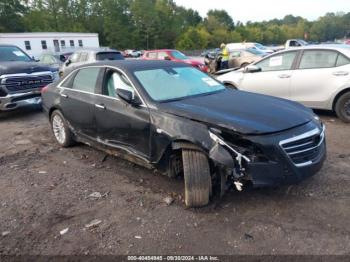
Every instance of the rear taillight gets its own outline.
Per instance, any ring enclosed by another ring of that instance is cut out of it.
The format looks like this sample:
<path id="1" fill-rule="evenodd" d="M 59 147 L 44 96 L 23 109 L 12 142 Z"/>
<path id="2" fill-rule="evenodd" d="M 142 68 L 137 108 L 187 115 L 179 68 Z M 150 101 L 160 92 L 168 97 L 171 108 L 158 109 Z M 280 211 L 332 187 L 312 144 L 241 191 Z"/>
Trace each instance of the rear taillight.
<path id="1" fill-rule="evenodd" d="M 46 93 L 48 90 L 48 85 L 44 87 L 41 89 L 41 94 Z"/>

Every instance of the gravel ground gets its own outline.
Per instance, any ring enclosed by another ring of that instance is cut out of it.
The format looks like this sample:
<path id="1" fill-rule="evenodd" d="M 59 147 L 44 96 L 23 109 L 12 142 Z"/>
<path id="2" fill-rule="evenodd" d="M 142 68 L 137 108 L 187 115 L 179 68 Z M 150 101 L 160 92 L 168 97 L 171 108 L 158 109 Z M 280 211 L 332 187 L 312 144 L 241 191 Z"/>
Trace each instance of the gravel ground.
<path id="1" fill-rule="evenodd" d="M 241 192 L 230 192 L 222 200 L 215 200 L 207 207 L 199 209 L 185 209 L 183 202 L 183 179 L 170 179 L 138 166 L 83 145 L 62 149 L 56 145 L 45 116 L 34 107 L 0 114 L 0 254 L 64 255 L 77 254 L 150 254 L 286 254 L 350 254 L 350 176 L 350 141 L 349 136 L 350 126 L 341 122 L 331 114 L 319 113 L 327 127 L 328 159 L 320 173 L 298 185 L 270 189 L 248 190 Z M 168 206 L 163 199 L 170 197 L 176 200 Z"/>

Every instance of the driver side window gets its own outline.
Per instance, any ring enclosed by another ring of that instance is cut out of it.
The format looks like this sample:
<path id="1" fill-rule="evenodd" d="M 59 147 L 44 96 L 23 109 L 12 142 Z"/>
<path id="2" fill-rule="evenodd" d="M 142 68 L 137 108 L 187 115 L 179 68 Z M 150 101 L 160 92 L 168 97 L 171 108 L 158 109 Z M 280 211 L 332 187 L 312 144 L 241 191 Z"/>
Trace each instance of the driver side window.
<path id="1" fill-rule="evenodd" d="M 260 67 L 262 72 L 272 71 L 291 70 L 292 68 L 293 63 L 297 53 L 298 52 L 294 51 L 292 52 L 287 52 L 282 54 L 278 54 L 270 57 L 261 61 L 262 62 L 257 63 L 256 66 Z"/>
<path id="2" fill-rule="evenodd" d="M 132 86 L 128 79 L 122 74 L 121 73 L 110 70 L 107 74 L 106 83 L 105 94 L 111 97 L 117 97 L 117 93 L 116 90 L 118 89 L 122 89 L 130 91 L 133 93 L 134 93 L 133 87 Z"/>

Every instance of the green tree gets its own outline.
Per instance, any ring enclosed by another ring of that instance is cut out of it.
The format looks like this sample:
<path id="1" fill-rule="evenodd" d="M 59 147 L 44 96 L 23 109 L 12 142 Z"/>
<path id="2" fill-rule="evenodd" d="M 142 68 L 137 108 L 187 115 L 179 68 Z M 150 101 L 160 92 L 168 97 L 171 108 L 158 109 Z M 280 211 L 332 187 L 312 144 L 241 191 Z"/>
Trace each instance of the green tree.
<path id="1" fill-rule="evenodd" d="M 24 31 L 24 24 L 22 18 L 22 16 L 26 13 L 27 9 L 20 0 L 1 0 L 0 3 L 0 32 L 20 32 Z"/>

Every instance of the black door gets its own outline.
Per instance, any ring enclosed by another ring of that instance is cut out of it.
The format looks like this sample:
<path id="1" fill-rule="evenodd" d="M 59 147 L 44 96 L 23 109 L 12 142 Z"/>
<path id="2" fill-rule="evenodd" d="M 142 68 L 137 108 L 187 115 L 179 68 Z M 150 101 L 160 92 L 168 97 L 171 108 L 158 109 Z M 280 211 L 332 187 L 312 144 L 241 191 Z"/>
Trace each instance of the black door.
<path id="1" fill-rule="evenodd" d="M 60 102 L 63 114 L 75 131 L 81 134 L 92 138 L 96 138 L 96 126 L 94 121 L 95 89 L 98 77 L 101 69 L 97 67 L 91 67 L 89 68 L 80 69 L 69 81 L 64 82 L 61 86 L 62 88 L 60 92 Z"/>
<path id="2" fill-rule="evenodd" d="M 149 138 L 150 140 L 150 117 L 148 108 L 143 105 L 135 107 L 117 97 L 116 92 L 117 88 L 130 90 L 136 95 L 135 91 L 131 84 L 128 80 L 122 73 L 108 69 L 106 72 L 101 90 L 102 95 L 96 96 L 95 115 L 98 138 L 103 143 L 113 147 L 125 149 L 130 152 L 148 160 L 150 153 Z"/>

